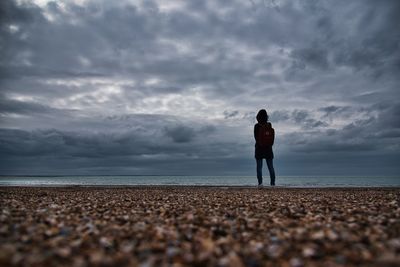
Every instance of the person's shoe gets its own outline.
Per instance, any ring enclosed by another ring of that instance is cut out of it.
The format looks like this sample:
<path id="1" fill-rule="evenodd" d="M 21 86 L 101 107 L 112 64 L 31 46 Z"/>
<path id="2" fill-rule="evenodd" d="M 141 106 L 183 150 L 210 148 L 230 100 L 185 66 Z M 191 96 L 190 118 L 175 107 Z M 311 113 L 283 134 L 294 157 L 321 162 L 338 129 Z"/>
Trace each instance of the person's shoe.
<path id="1" fill-rule="evenodd" d="M 262 184 L 258 184 L 257 188 L 258 186 L 258 189 L 262 189 L 263 188 L 263 184 L 261 183 Z"/>
<path id="2" fill-rule="evenodd" d="M 272 183 L 269 185 L 274 186 L 275 186 L 275 183 Z"/>

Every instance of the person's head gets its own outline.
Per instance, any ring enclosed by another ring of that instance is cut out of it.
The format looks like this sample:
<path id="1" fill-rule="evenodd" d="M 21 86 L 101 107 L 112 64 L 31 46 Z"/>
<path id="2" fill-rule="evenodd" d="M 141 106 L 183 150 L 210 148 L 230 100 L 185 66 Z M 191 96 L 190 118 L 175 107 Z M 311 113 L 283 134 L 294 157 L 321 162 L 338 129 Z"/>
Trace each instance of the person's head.
<path id="1" fill-rule="evenodd" d="M 266 123 L 268 120 L 268 115 L 265 109 L 261 109 L 261 111 L 260 109 L 256 117 L 256 118 L 259 123 Z"/>

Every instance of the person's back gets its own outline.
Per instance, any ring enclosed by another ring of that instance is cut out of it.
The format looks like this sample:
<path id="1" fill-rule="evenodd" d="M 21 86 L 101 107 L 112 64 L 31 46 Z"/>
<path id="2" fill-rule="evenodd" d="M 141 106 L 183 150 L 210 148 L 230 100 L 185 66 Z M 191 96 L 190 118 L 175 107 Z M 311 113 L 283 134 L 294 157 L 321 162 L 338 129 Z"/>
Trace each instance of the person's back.
<path id="1" fill-rule="evenodd" d="M 272 146 L 274 142 L 274 129 L 272 128 L 272 124 L 269 122 L 265 123 L 257 123 L 257 133 L 256 142 L 259 146 L 264 147 L 268 146 Z"/>
<path id="2" fill-rule="evenodd" d="M 274 156 L 273 152 L 272 147 L 274 143 L 275 136 L 275 132 L 270 122 L 268 122 L 268 116 L 266 110 L 263 109 L 258 112 L 256 119 L 257 118 L 258 123 L 255 124 L 254 129 L 254 137 L 256 142 L 255 147 L 255 157 L 257 165 L 257 173 L 258 185 L 261 186 L 263 185 L 262 170 L 262 164 L 264 158 L 266 160 L 270 175 L 270 184 L 275 186 L 275 173 L 273 165 L 273 160 Z"/>

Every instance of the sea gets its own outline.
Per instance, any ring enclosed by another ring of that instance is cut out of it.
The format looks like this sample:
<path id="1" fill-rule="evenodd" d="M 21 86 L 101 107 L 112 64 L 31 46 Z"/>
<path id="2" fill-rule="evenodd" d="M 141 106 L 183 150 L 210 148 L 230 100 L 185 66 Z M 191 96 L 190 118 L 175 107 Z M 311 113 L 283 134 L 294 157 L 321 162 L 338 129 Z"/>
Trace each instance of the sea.
<path id="1" fill-rule="evenodd" d="M 0 186 L 45 186 L 54 187 L 63 186 L 67 187 L 72 186 L 134 186 L 225 186 L 252 187 L 257 185 L 257 179 L 253 176 L 147 176 L 100 176 L 0 176 Z M 400 187 L 400 176 L 280 176 L 276 178 L 276 185 L 279 187 Z M 269 178 L 264 180 L 264 185 L 269 185 Z"/>

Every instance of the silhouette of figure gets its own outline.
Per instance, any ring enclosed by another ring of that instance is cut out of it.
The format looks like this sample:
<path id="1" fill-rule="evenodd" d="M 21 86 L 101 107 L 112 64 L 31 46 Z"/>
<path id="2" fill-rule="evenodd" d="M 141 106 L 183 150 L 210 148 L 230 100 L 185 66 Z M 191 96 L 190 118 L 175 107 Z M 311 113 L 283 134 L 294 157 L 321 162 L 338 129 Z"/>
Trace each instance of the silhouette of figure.
<path id="1" fill-rule="evenodd" d="M 263 187 L 263 182 L 262 173 L 263 159 L 266 159 L 267 164 L 270 176 L 270 182 L 271 186 L 275 186 L 275 173 L 273 165 L 273 160 L 274 156 L 272 148 L 274 141 L 275 137 L 275 133 L 270 122 L 268 122 L 268 115 L 265 109 L 260 109 L 256 117 L 258 122 L 254 126 L 254 137 L 256 142 L 255 147 L 255 154 L 258 184 L 258 187 Z"/>

